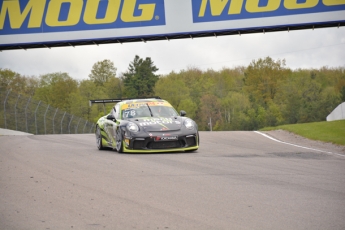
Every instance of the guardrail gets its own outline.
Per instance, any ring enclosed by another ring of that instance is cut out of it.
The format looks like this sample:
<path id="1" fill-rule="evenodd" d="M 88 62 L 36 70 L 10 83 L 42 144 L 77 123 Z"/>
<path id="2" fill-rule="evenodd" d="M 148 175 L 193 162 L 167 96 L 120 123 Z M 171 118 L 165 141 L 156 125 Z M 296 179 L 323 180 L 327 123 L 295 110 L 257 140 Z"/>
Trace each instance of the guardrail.
<path id="1" fill-rule="evenodd" d="M 95 124 L 84 119 L 67 113 L 66 111 L 63 111 L 46 104 L 41 101 L 34 100 L 32 97 L 26 97 L 8 90 L 6 91 L 0 89 L 0 127 L 2 128 L 20 131 L 38 135 L 41 134 L 66 134 L 89 133 L 93 133 Z"/>

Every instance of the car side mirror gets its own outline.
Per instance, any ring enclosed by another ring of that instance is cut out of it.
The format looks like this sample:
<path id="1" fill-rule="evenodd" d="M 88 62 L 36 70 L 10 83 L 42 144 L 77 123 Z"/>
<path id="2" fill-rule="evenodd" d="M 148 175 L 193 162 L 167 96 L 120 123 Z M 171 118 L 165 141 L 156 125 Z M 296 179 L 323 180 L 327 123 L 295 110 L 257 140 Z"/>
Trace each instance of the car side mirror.
<path id="1" fill-rule="evenodd" d="M 183 110 L 180 111 L 180 116 L 183 116 L 181 117 L 186 116 L 187 113 Z"/>
<path id="2" fill-rule="evenodd" d="M 110 114 L 105 118 L 108 120 L 116 121 L 116 117 L 115 119 L 114 115 Z"/>

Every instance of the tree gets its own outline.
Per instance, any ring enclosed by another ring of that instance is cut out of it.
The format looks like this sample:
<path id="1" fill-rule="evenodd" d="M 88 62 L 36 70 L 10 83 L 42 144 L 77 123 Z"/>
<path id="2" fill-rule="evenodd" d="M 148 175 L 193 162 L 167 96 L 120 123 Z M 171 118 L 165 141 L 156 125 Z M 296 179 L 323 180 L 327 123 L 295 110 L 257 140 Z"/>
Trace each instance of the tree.
<path id="1" fill-rule="evenodd" d="M 282 112 L 278 105 L 277 105 L 273 101 L 269 102 L 266 115 L 266 126 L 274 126 L 279 125 L 283 123 L 283 117 Z"/>
<path id="2" fill-rule="evenodd" d="M 327 82 L 324 87 L 317 75 L 317 71 L 303 70 L 295 70 L 281 86 L 279 95 L 276 96 L 275 100 L 275 104 L 279 106 L 284 120 L 279 122 L 280 124 L 285 123 L 292 124 L 297 123 L 312 122 L 325 120 L 326 116 L 330 113 L 340 101 L 340 95 L 335 89 L 334 84 L 329 87 Z"/>
<path id="3" fill-rule="evenodd" d="M 265 107 L 267 107 L 269 101 L 273 100 L 278 90 L 279 83 L 287 77 L 290 71 L 284 68 L 285 64 L 285 60 L 280 60 L 274 61 L 271 57 L 267 57 L 264 59 L 260 59 L 256 61 L 252 61 L 248 67 L 245 73 L 245 80 L 244 78 L 245 86 L 245 90 L 250 96 L 252 102 L 257 103 Z"/>
<path id="4" fill-rule="evenodd" d="M 341 102 L 345 101 L 345 100 L 340 97 L 343 96 L 335 91 L 337 90 L 334 90 L 334 87 L 328 86 L 322 90 L 320 98 L 320 102 L 318 103 L 319 107 L 318 111 L 318 115 L 317 119 L 324 120 Z M 345 92 L 345 86 L 344 88 L 344 94 Z"/>
<path id="5" fill-rule="evenodd" d="M 124 92 L 125 96 L 130 97 L 140 97 L 151 96 L 154 92 L 154 87 L 160 76 L 154 74 L 158 69 L 154 64 L 152 60 L 148 57 L 144 60 L 137 55 L 136 55 L 134 59 L 130 64 L 127 72 L 123 76 L 123 80 L 125 89 Z"/>
<path id="6" fill-rule="evenodd" d="M 38 87 L 38 81 L 37 77 L 26 77 L 19 74 L 9 69 L 1 69 L 0 67 L 0 89 L 3 90 L 11 90 L 16 93 L 29 96 L 33 95 L 35 91 Z"/>
<path id="7" fill-rule="evenodd" d="M 112 77 L 108 79 L 104 86 L 104 90 L 107 96 L 107 98 L 122 98 L 123 90 L 123 83 L 120 78 L 114 77 Z"/>
<path id="8" fill-rule="evenodd" d="M 104 109 L 102 104 L 97 104 L 90 107 L 89 102 L 89 100 L 103 98 L 107 98 L 107 96 L 104 91 L 104 87 L 100 87 L 95 85 L 91 80 L 84 80 L 80 82 L 80 83 L 77 91 L 71 94 L 70 97 L 71 113 L 77 116 L 82 117 L 85 119 L 90 120 L 94 120 L 100 117 L 98 115 L 99 111 L 104 113 Z M 97 112 L 93 112 L 93 110 L 97 110 Z"/>
<path id="9" fill-rule="evenodd" d="M 100 61 L 94 64 L 89 75 L 90 80 L 91 80 L 98 86 L 104 86 L 104 84 L 112 78 L 115 78 L 117 69 L 114 67 L 114 63 L 111 61 L 107 59 Z"/>
<path id="10" fill-rule="evenodd" d="M 0 67 L 0 88 L 3 89 L 8 90 L 12 89 L 13 81 L 14 83 L 15 79 L 19 77 L 19 74 L 9 69 L 1 69 Z"/>
<path id="11" fill-rule="evenodd" d="M 213 95 L 203 95 L 201 99 L 201 125 L 199 123 L 200 128 L 202 129 L 206 127 L 207 127 L 210 120 L 211 118 L 212 126 L 215 125 L 216 127 L 220 127 L 220 123 L 222 123 L 221 110 L 220 112 L 221 109 L 219 101 L 217 97 Z M 215 130 L 217 129 L 213 127 L 214 131 Z"/>
<path id="12" fill-rule="evenodd" d="M 72 78 L 66 73 L 53 73 L 42 75 L 40 78 L 39 87 L 36 91 L 34 97 L 36 100 L 40 100 L 45 102 L 49 104 L 54 107 L 68 111 L 70 110 L 70 94 L 77 91 L 78 86 L 78 82 Z"/>
<path id="13" fill-rule="evenodd" d="M 344 103 L 345 101 L 345 87 L 344 85 L 341 89 L 340 94 L 341 92 L 341 99 Z"/>
<path id="14" fill-rule="evenodd" d="M 195 68 L 188 68 L 187 70 L 183 70 L 179 72 L 180 79 L 184 81 L 186 86 L 190 89 L 190 90 L 189 94 L 192 101 L 197 104 L 198 108 L 200 105 L 200 98 L 208 92 L 206 91 L 209 87 L 209 86 L 205 81 L 207 80 L 207 76 L 204 76 L 203 72 L 199 69 Z"/>
<path id="15" fill-rule="evenodd" d="M 341 79 L 337 82 L 336 87 L 337 91 L 340 93 L 340 97 L 342 102 L 345 102 L 345 73 L 343 79 Z"/>
<path id="16" fill-rule="evenodd" d="M 250 108 L 250 103 L 248 98 L 245 94 L 238 92 L 230 91 L 226 97 L 222 98 L 221 99 L 221 105 L 222 107 L 221 112 L 223 113 L 225 130 L 237 130 L 241 129 L 240 123 L 241 117 L 242 117 L 244 112 Z"/>
<path id="17" fill-rule="evenodd" d="M 176 108 L 178 108 L 181 101 L 181 100 L 185 99 L 189 97 L 189 89 L 182 80 L 181 78 L 174 73 L 172 73 L 165 77 L 161 77 L 156 83 L 154 93 L 155 91 L 155 95 L 159 96 L 164 99 L 168 101 Z"/>
<path id="18" fill-rule="evenodd" d="M 210 88 L 211 92 L 219 98 L 223 98 L 226 97 L 229 91 L 238 91 L 242 89 L 243 83 L 243 79 L 244 75 L 239 72 L 242 71 L 238 68 L 234 70 L 226 69 L 228 68 L 224 68 L 219 72 L 218 72 L 211 70 L 207 70 L 204 75 L 206 75 L 209 80 L 211 80 Z"/>
<path id="19" fill-rule="evenodd" d="M 187 112 L 187 116 L 193 119 L 197 118 L 196 117 L 196 113 L 198 108 L 197 107 L 196 103 L 195 103 L 190 99 L 182 99 L 178 107 L 178 112 L 182 111 L 180 110 L 185 110 Z"/>

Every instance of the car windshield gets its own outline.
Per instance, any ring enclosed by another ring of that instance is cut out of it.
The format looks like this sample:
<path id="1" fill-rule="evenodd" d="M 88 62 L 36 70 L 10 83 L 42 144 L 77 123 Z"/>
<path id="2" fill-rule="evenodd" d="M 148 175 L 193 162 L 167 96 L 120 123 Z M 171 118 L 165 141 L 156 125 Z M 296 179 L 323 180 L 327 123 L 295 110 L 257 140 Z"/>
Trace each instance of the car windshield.
<path id="1" fill-rule="evenodd" d="M 161 117 L 165 117 L 178 116 L 178 115 L 175 109 L 172 108 L 174 107 L 162 106 L 150 106 L 151 111 L 153 116 Z"/>
<path id="2" fill-rule="evenodd" d="M 145 102 L 141 103 L 137 103 L 128 105 L 126 103 L 122 108 L 122 119 L 138 118 L 145 117 L 165 117 L 178 116 L 178 114 L 174 108 L 168 103 L 164 102 L 165 103 L 159 102 L 150 102 L 146 103 Z"/>

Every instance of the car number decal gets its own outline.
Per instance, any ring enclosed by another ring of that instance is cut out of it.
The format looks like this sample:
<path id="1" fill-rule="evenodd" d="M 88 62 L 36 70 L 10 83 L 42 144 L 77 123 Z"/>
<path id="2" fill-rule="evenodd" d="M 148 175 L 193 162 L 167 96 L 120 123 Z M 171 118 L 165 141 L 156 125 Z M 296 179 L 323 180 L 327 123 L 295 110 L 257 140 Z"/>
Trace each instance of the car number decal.
<path id="1" fill-rule="evenodd" d="M 128 118 L 136 116 L 136 111 L 132 109 L 130 110 L 128 110 L 124 111 L 124 118 Z"/>

